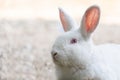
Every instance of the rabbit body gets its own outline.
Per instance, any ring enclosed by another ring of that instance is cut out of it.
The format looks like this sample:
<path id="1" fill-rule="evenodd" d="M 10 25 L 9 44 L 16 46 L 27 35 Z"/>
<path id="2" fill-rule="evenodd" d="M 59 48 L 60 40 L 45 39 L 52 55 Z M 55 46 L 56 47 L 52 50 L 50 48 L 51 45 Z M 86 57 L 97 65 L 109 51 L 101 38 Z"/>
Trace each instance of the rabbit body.
<path id="1" fill-rule="evenodd" d="M 120 45 L 112 44 L 106 44 L 97 46 L 95 45 L 94 44 L 91 38 L 91 33 L 93 32 L 97 25 L 99 20 L 100 12 L 99 8 L 97 6 L 93 6 L 89 8 L 88 9 L 85 13 L 82 20 L 81 27 L 77 29 L 74 27 L 78 27 L 77 26 L 74 20 L 67 14 L 61 9 L 59 9 L 60 13 L 60 17 L 65 33 L 64 33 L 56 39 L 55 43 L 53 46 L 51 54 L 52 54 L 53 60 L 55 64 L 57 77 L 58 77 L 58 80 L 120 80 Z"/>

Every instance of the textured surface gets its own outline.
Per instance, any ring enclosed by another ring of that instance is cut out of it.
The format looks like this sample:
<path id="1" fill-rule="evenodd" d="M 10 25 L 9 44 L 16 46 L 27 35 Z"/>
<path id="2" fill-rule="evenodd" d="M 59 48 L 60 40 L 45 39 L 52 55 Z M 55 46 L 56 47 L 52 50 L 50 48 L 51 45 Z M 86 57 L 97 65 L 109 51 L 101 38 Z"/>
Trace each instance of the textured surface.
<path id="1" fill-rule="evenodd" d="M 58 27 L 60 26 L 60 23 L 59 23 L 55 21 L 48 21 L 36 19 L 37 20 L 6 20 L 2 19 L 4 20 L 0 20 L 0 80 L 55 80 L 54 65 L 51 58 L 50 51 L 53 43 L 55 39 L 59 34 L 60 32 Z M 99 26 L 95 32 L 94 37 L 94 39 L 95 43 L 100 44 L 100 43 L 111 42 L 120 43 L 120 36 L 119 38 L 120 32 L 120 26 L 116 25 L 99 25 L 100 27 Z"/>
<path id="2" fill-rule="evenodd" d="M 0 80 L 54 80 L 54 66 L 52 63 L 50 52 L 51 44 L 53 39 L 54 33 L 51 31 L 53 31 L 56 33 L 54 28 L 49 23 L 45 23 L 42 21 L 36 20 L 20 21 L 16 21 L 2 20 L 0 23 L 0 78 L 1 78 Z"/>

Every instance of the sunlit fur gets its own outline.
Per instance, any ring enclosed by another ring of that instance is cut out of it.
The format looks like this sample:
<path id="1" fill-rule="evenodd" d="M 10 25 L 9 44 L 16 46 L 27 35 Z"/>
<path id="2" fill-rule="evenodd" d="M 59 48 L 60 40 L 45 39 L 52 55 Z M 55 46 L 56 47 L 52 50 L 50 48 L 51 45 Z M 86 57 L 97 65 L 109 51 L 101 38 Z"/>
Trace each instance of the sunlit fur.
<path id="1" fill-rule="evenodd" d="M 53 60 L 55 64 L 56 68 L 56 72 L 58 80 L 120 80 L 120 45 L 112 44 L 106 44 L 97 46 L 95 45 L 94 44 L 91 38 L 91 36 L 86 39 L 86 37 L 82 34 L 84 34 L 80 29 L 82 28 L 78 28 L 78 29 L 71 30 L 67 32 L 64 33 L 57 38 L 53 46 L 52 51 L 57 52 L 56 58 L 57 59 Z M 70 42 L 72 38 L 73 38 L 77 39 L 77 43 L 73 44 L 70 43 Z M 75 27 L 74 25 L 73 27 Z M 82 25 L 81 27 L 83 27 Z"/>

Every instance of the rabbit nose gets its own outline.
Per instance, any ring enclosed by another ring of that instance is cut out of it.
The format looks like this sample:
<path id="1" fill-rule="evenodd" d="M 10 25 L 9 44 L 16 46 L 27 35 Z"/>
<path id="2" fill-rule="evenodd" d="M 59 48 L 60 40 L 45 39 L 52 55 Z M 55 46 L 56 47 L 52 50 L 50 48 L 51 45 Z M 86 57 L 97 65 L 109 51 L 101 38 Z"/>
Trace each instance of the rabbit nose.
<path id="1" fill-rule="evenodd" d="M 51 52 L 52 54 L 53 59 L 56 59 L 56 57 L 58 53 L 56 52 L 51 51 L 53 52 Z"/>

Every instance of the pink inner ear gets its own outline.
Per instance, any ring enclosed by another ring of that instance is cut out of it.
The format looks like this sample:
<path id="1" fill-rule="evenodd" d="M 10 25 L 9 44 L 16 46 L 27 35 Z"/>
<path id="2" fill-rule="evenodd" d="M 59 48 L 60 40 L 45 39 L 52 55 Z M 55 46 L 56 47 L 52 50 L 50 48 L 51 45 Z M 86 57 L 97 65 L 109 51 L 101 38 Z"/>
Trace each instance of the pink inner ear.
<path id="1" fill-rule="evenodd" d="M 94 30 L 96 27 L 99 21 L 100 13 L 99 8 L 95 7 L 93 7 L 91 8 L 86 11 L 85 18 L 85 23 L 87 32 L 91 32 L 94 31 Z"/>
<path id="2" fill-rule="evenodd" d="M 59 12 L 60 16 L 60 20 L 61 20 L 64 31 L 67 31 L 67 26 L 68 26 L 66 21 L 64 13 L 60 10 Z"/>

